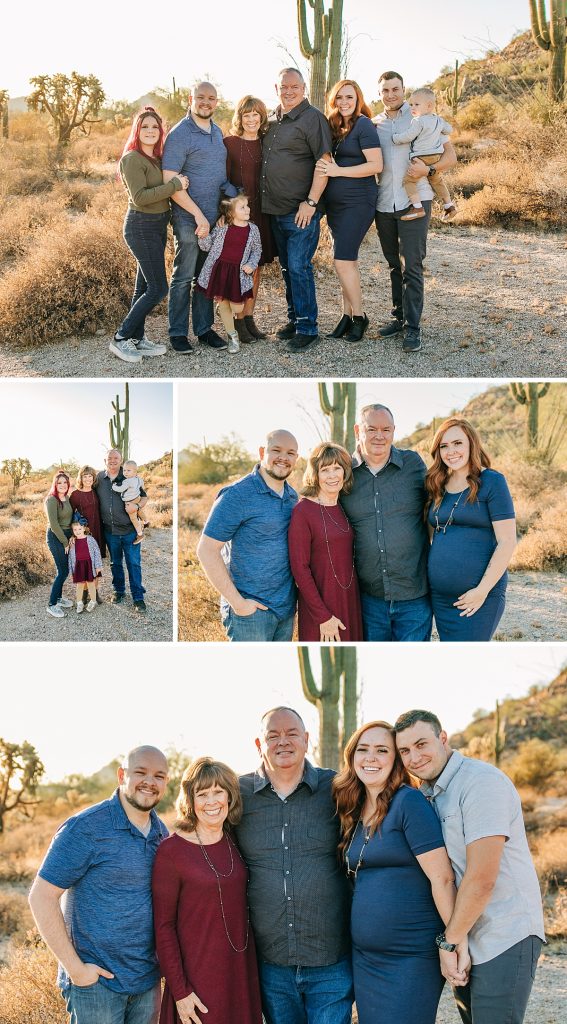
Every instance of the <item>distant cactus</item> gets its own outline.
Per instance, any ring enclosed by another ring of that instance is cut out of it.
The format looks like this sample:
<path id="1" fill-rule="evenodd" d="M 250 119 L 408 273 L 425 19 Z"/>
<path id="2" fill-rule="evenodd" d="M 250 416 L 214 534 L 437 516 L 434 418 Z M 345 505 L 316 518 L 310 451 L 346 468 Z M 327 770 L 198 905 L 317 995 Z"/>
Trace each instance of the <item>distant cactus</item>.
<path id="1" fill-rule="evenodd" d="M 117 450 L 121 453 L 123 460 L 128 460 L 130 453 L 129 446 L 130 442 L 129 437 L 129 385 L 126 381 L 125 386 L 125 399 L 124 408 L 120 409 L 119 395 L 116 395 L 116 401 L 111 403 L 115 412 L 109 421 L 109 431 L 111 447 Z M 124 418 L 122 422 L 122 414 Z"/>
<path id="2" fill-rule="evenodd" d="M 343 445 L 350 453 L 354 450 L 354 426 L 356 415 L 356 382 L 333 382 L 333 401 L 331 402 L 328 395 L 327 387 L 324 382 L 319 382 L 318 386 L 321 409 L 329 419 L 331 431 L 331 440 Z"/>
<path id="3" fill-rule="evenodd" d="M 323 112 L 325 105 L 325 96 L 340 77 L 340 72 L 342 45 L 342 16 L 343 0 L 333 0 L 328 12 L 325 12 L 324 0 L 297 0 L 298 29 L 301 52 L 310 62 L 310 74 L 309 97 L 312 104 Z M 313 42 L 311 42 L 307 20 L 307 3 L 314 12 Z"/>
<path id="4" fill-rule="evenodd" d="M 8 104 L 9 98 L 9 94 L 7 90 L 3 89 L 0 92 L 0 133 L 2 138 L 7 139 L 9 132 L 9 109 Z"/>
<path id="5" fill-rule="evenodd" d="M 453 81 L 451 85 L 442 91 L 442 96 L 446 104 L 450 107 L 453 117 L 457 115 L 459 102 L 462 96 L 467 80 L 466 74 L 460 81 L 459 62 L 457 59 L 455 65 L 455 69 L 453 75 Z"/>
<path id="6" fill-rule="evenodd" d="M 52 75 L 42 75 L 31 78 L 30 83 L 34 88 L 32 93 L 27 98 L 28 109 L 49 113 L 52 119 L 54 128 L 59 145 L 65 145 L 69 143 L 73 131 L 77 129 L 88 135 L 88 125 L 95 123 L 105 98 L 101 82 L 94 75 L 84 76 L 73 71 L 69 77 L 60 73 Z"/>
<path id="7" fill-rule="evenodd" d="M 15 496 L 22 480 L 29 476 L 32 470 L 31 462 L 26 458 L 21 458 L 5 459 L 0 466 L 0 472 L 10 477 L 12 481 L 12 497 L 16 497 Z"/>
<path id="8" fill-rule="evenodd" d="M 567 6 L 566 0 L 549 0 L 549 20 L 547 20 L 546 5 L 545 0 L 530 0 L 531 31 L 534 40 L 541 49 L 551 52 L 548 76 L 548 94 L 551 100 L 560 103 L 564 100 L 565 89 L 566 42 L 567 38 L 566 26 Z"/>
<path id="9" fill-rule="evenodd" d="M 542 383 L 526 382 L 510 382 L 510 393 L 519 404 L 527 406 L 526 439 L 528 449 L 537 449 L 539 440 L 539 400 L 546 395 L 550 387 L 550 382 Z"/>
<path id="10" fill-rule="evenodd" d="M 303 691 L 307 700 L 316 706 L 319 712 L 319 742 L 318 747 L 319 761 L 322 767 L 337 769 L 341 766 L 345 743 L 357 727 L 357 656 L 356 647 L 340 645 L 336 647 L 321 647 L 321 683 L 317 685 L 311 666 L 308 647 L 298 646 L 298 653 Z"/>

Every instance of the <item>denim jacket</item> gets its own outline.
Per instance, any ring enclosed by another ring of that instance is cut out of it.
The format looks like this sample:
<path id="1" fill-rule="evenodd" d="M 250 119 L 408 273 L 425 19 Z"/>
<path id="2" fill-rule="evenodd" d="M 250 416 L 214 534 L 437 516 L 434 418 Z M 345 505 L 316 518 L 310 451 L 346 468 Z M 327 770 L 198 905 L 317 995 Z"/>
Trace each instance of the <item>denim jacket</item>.
<path id="1" fill-rule="evenodd" d="M 207 237 L 198 239 L 201 250 L 209 253 L 198 279 L 198 284 L 206 289 L 209 283 L 213 267 L 221 256 L 228 227 L 227 225 L 217 225 Z M 246 243 L 240 268 L 240 286 L 242 295 L 253 288 L 253 276 L 245 273 L 242 268 L 246 264 L 252 266 L 255 271 L 259 263 L 262 251 L 259 229 L 255 224 L 251 223 L 248 238 Z"/>

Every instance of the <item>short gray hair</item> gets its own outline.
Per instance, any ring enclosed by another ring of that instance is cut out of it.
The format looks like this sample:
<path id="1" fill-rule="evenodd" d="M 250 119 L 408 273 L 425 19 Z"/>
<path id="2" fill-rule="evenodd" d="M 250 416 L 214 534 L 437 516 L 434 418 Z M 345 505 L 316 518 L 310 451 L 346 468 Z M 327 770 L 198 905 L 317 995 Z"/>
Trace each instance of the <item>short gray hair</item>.
<path id="1" fill-rule="evenodd" d="M 281 69 L 278 73 L 278 80 L 285 74 L 290 73 L 294 73 L 298 75 L 302 83 L 305 84 L 305 80 L 299 68 L 295 67 L 288 67 Z"/>
<path id="2" fill-rule="evenodd" d="M 395 422 L 393 414 L 389 407 L 379 403 L 372 403 L 364 406 L 360 409 L 357 419 L 358 425 L 363 420 L 368 412 L 375 411 L 384 411 L 388 413 L 391 418 L 393 423 Z"/>
<path id="3" fill-rule="evenodd" d="M 271 715 L 277 712 L 289 712 L 296 716 L 304 730 L 307 731 L 303 720 L 300 714 L 294 709 L 288 706 L 275 706 L 265 712 L 262 716 L 260 721 L 262 732 L 264 731 L 264 724 L 266 719 Z"/>

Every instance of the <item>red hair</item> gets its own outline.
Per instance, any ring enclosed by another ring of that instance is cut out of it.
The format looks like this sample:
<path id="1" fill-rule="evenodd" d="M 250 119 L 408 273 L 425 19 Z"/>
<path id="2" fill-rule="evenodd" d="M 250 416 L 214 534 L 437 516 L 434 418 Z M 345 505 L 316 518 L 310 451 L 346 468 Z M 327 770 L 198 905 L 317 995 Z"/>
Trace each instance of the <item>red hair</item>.
<path id="1" fill-rule="evenodd" d="M 68 494 L 71 486 L 71 481 L 69 475 L 65 471 L 61 470 L 56 472 L 53 478 L 51 488 L 47 497 L 51 496 L 55 497 L 62 506 L 64 504 L 59 497 L 56 486 L 57 480 L 63 477 L 67 482 L 67 488 L 66 495 Z"/>
<path id="2" fill-rule="evenodd" d="M 153 148 L 153 158 L 160 160 L 162 159 L 165 137 L 165 132 L 162 119 L 155 109 L 151 106 L 147 106 L 135 115 L 129 136 L 126 142 L 121 156 L 124 156 L 127 152 L 136 151 L 146 156 L 142 149 L 140 139 L 140 130 L 146 117 L 150 116 L 154 118 L 157 123 L 159 130 L 159 138 Z"/>
<path id="3" fill-rule="evenodd" d="M 343 79 L 336 83 L 331 90 L 327 99 L 326 108 L 326 115 L 332 132 L 333 142 L 348 134 L 361 114 L 372 118 L 372 111 L 365 101 L 359 85 L 353 80 Z M 343 118 L 336 106 L 336 98 L 340 90 L 347 85 L 352 87 L 356 95 L 356 105 L 355 109 L 348 119 L 346 125 L 343 124 Z"/>
<path id="4" fill-rule="evenodd" d="M 470 489 L 465 502 L 474 503 L 477 497 L 482 469 L 491 467 L 491 461 L 489 455 L 482 446 L 479 435 L 473 426 L 463 417 L 453 416 L 446 419 L 439 427 L 435 434 L 430 452 L 434 462 L 427 473 L 425 483 L 428 496 L 426 507 L 426 514 L 432 502 L 436 507 L 441 503 L 450 473 L 449 467 L 442 461 L 440 453 L 440 445 L 444 434 L 452 427 L 459 427 L 468 438 L 470 447 L 469 456 L 469 468 L 467 479 Z"/>

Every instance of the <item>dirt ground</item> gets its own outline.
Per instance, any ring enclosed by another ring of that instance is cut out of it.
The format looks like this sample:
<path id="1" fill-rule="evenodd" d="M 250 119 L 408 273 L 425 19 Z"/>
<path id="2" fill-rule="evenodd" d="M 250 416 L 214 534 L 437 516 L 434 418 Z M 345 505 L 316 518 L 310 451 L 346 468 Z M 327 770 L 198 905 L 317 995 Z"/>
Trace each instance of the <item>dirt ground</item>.
<path id="1" fill-rule="evenodd" d="M 173 637 L 173 590 L 172 577 L 173 541 L 171 529 L 154 529 L 143 539 L 142 572 L 146 594 L 147 614 L 134 611 L 127 581 L 127 597 L 122 605 L 109 604 L 112 587 L 108 559 L 103 560 L 103 585 L 101 593 L 104 602 L 91 612 L 77 615 L 75 607 L 69 609 L 65 619 L 55 619 L 46 612 L 51 584 L 35 587 L 13 600 L 0 603 L 0 641 L 69 641 L 73 642 L 148 641 L 171 641 Z M 74 600 L 75 588 L 69 577 L 64 587 L 64 596 Z"/>
<path id="2" fill-rule="evenodd" d="M 567 955 L 544 953 L 540 960 L 525 1018 L 524 1024 L 561 1024 L 565 1021 L 567 1005 Z M 459 1024 L 460 1018 L 451 990 L 445 987 L 436 1019 L 436 1024 Z"/>
<path id="3" fill-rule="evenodd" d="M 165 356 L 133 364 L 121 362 L 107 350 L 111 335 L 101 329 L 93 337 L 73 337 L 30 349 L 0 348 L 0 376 L 85 377 L 369 377 L 555 377 L 564 375 L 567 333 L 567 235 L 435 224 L 429 232 L 422 352 L 410 355 L 402 353 L 400 337 L 384 341 L 377 338 L 377 328 L 390 317 L 389 275 L 373 228 L 367 237 L 360 256 L 366 310 L 371 322 L 367 337 L 357 345 L 322 338 L 304 354 L 289 354 L 284 342 L 276 342 L 272 333 L 286 321 L 283 287 L 276 268 L 269 272 L 261 289 L 256 320 L 272 334 L 267 341 L 245 347 L 235 356 L 200 345 L 192 356 L 177 356 L 169 349 Z M 336 279 L 326 255 L 318 256 L 316 273 L 321 335 L 333 328 L 340 314 Z M 148 320 L 148 333 L 154 340 L 167 341 L 167 320 L 164 312 Z"/>

